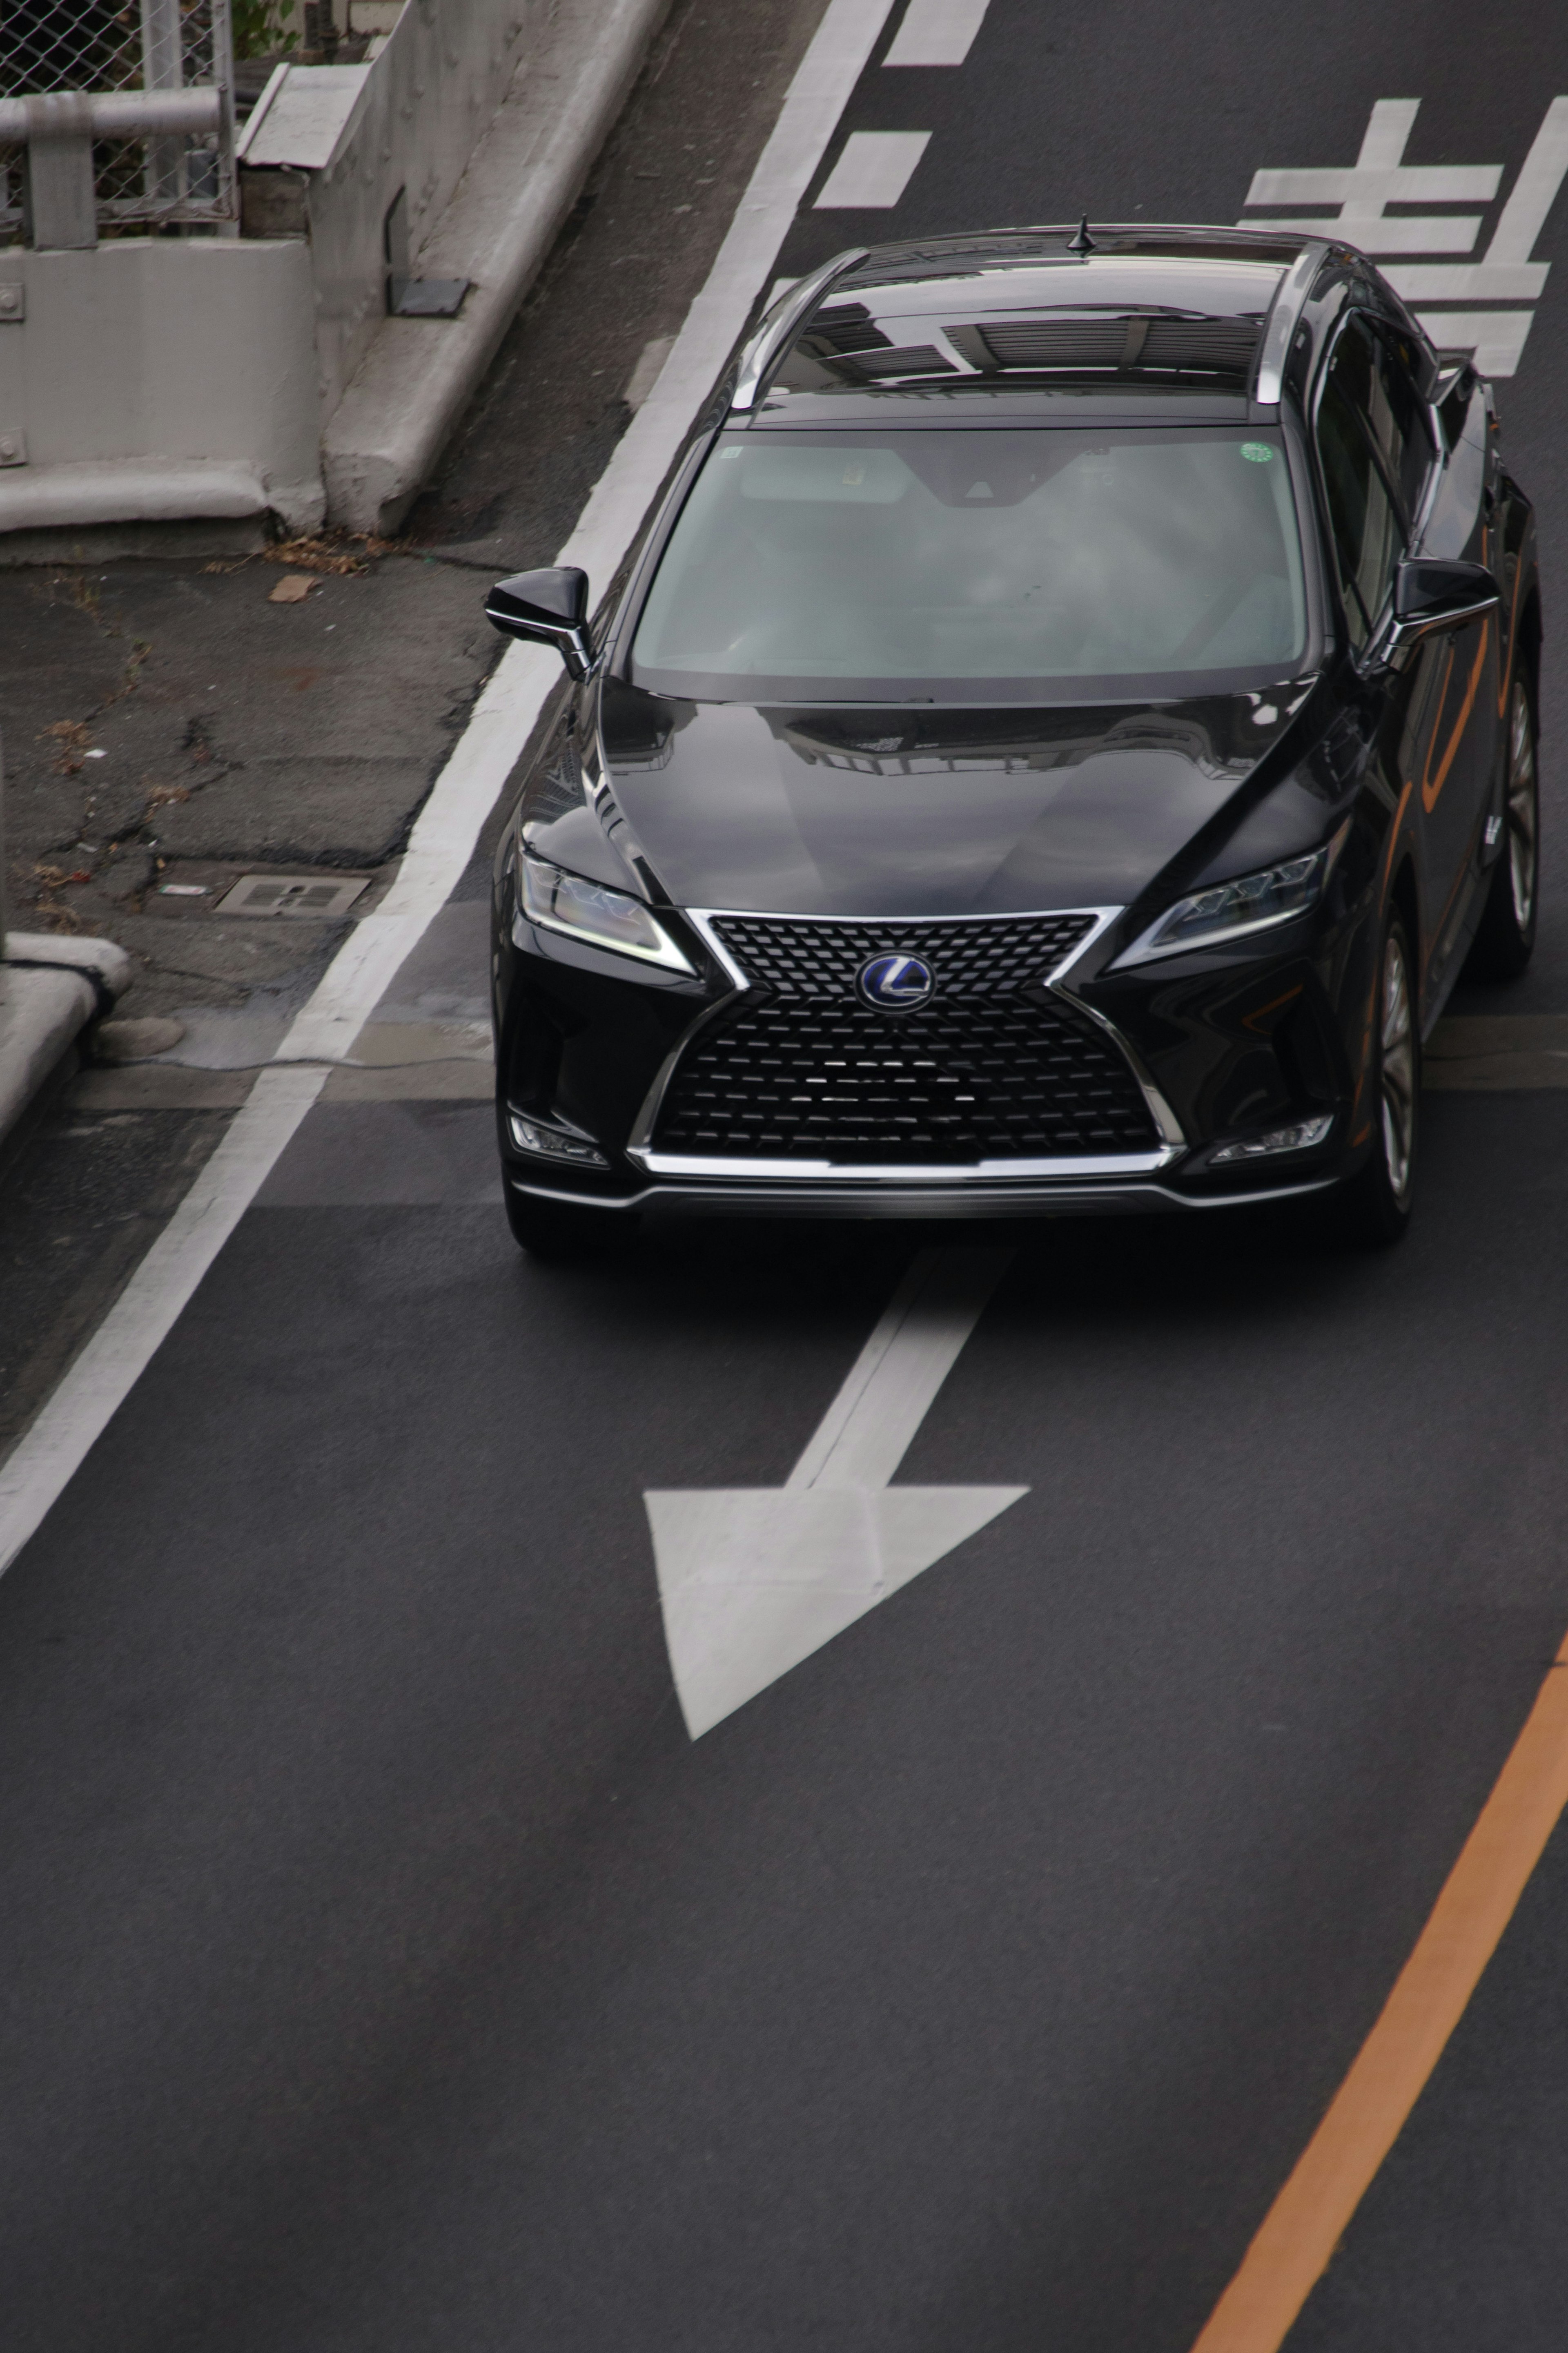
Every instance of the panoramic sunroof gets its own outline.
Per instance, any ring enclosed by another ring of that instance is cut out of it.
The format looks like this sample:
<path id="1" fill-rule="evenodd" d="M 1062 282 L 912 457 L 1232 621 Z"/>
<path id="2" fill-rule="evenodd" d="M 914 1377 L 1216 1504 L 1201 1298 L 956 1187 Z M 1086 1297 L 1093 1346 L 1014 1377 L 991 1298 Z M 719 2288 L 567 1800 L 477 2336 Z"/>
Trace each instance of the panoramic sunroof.
<path id="1" fill-rule="evenodd" d="M 775 381 L 784 390 L 802 393 L 971 379 L 980 386 L 1011 379 L 1195 384 L 1230 391 L 1247 388 L 1263 327 L 1262 316 L 1208 316 L 1163 308 L 1093 308 L 985 316 L 876 320 L 865 303 L 839 300 L 819 310 L 781 364 Z"/>

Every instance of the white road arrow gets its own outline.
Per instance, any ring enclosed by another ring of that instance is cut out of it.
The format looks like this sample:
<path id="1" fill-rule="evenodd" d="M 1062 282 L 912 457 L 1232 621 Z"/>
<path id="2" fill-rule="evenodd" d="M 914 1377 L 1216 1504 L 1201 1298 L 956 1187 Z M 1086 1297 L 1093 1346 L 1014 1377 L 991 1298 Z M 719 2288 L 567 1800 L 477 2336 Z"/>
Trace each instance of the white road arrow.
<path id="1" fill-rule="evenodd" d="M 1013 1254 L 1010 1250 L 948 1248 L 919 1254 L 783 1490 L 649 1491 L 647 1495 L 670 1663 L 689 1732 L 697 1738 L 909 1582 L 1027 1493 L 1027 1487 L 891 1487 L 889 1483 Z"/>

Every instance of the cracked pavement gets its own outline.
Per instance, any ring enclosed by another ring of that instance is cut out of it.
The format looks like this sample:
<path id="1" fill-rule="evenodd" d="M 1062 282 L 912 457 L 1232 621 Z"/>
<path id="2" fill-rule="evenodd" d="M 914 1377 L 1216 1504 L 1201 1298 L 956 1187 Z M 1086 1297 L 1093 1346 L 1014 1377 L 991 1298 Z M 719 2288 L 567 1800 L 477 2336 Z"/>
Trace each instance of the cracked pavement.
<path id="1" fill-rule="evenodd" d="M 16 928 L 108 935 L 132 953 L 136 976 L 119 1010 L 183 1018 L 194 1036 L 179 1057 L 235 1062 L 267 1053 L 352 921 L 233 919 L 210 912 L 226 884 L 249 871 L 340 870 L 383 882 L 501 646 L 481 614 L 483 588 L 504 572 L 552 562 L 631 417 L 624 394 L 647 344 L 675 333 L 704 279 L 821 8 L 821 0 L 761 0 L 740 19 L 713 18 L 700 0 L 678 0 L 584 192 L 397 544 L 329 543 L 315 560 L 353 559 L 363 569 L 318 572 L 301 602 L 271 602 L 279 580 L 304 568 L 295 553 L 0 569 L 0 628 L 7 657 L 0 717 L 6 776 L 5 851 L 9 918 Z M 168 884 L 205 885 L 200 895 L 167 895 Z M 374 887 L 354 904 L 355 917 L 376 903 Z"/>

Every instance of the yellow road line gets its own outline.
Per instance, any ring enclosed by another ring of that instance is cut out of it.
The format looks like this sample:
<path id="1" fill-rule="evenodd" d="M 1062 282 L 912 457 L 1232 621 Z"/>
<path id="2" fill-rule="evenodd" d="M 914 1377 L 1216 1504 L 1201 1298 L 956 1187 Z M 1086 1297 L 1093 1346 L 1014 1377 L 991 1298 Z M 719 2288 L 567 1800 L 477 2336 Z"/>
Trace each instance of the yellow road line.
<path id="1" fill-rule="evenodd" d="M 1568 1797 L 1568 1647 L 1566 1639 L 1509 1757 L 1374 2027 L 1193 2349 L 1194 2353 L 1277 2353 L 1425 2086 L 1503 1933 Z"/>

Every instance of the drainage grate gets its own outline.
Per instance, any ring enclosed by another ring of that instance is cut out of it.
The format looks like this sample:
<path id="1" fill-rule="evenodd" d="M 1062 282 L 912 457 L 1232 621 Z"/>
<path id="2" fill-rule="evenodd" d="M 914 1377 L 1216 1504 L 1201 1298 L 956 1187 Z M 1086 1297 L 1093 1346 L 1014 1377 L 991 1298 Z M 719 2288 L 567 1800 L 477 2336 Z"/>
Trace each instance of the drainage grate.
<path id="1" fill-rule="evenodd" d="M 353 877 L 328 880 L 248 874 L 241 879 L 215 904 L 214 913 L 256 917 L 275 915 L 330 919 L 343 915 L 368 885 L 368 877 Z"/>

